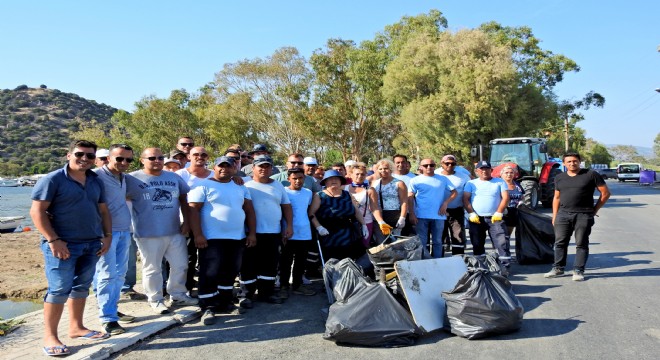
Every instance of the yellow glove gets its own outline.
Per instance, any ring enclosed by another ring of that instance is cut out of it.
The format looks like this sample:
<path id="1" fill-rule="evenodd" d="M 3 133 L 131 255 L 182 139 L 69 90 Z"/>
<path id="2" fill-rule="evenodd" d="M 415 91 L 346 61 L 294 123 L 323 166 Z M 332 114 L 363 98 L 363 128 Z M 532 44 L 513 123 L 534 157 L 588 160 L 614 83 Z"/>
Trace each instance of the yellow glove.
<path id="1" fill-rule="evenodd" d="M 469 214 L 469 221 L 476 224 L 480 224 L 479 216 L 474 212 L 470 213 Z"/>
<path id="2" fill-rule="evenodd" d="M 494 222 L 502 221 L 503 219 L 503 214 L 499 212 L 495 212 L 491 218 L 491 221 Z"/>
<path id="3" fill-rule="evenodd" d="M 392 227 L 386 223 L 384 222 L 379 222 L 378 224 L 381 231 L 383 235 L 390 235 Z"/>

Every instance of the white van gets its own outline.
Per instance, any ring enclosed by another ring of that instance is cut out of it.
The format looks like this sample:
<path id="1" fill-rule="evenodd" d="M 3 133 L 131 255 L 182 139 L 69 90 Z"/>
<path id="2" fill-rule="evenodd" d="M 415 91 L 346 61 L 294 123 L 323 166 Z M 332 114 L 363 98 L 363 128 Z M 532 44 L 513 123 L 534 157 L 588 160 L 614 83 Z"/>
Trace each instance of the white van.
<path id="1" fill-rule="evenodd" d="M 640 173 L 643 169 L 641 164 L 637 163 L 622 163 L 617 166 L 617 176 L 619 181 L 622 182 L 627 180 L 631 180 L 639 182 L 640 178 Z"/>

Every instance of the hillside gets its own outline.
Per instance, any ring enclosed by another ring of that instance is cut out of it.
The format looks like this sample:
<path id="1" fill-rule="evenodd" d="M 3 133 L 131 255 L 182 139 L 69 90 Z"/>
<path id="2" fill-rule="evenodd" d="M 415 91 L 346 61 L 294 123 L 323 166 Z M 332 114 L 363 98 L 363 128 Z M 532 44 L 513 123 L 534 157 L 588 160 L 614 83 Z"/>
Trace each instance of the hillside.
<path id="1" fill-rule="evenodd" d="M 29 88 L 24 84 L 12 90 L 8 89 L 0 90 L 0 158 L 0 175 L 7 175 L 11 176 L 44 173 L 61 167 L 70 141 L 70 134 L 78 130 L 81 123 L 95 120 L 100 123 L 106 123 L 118 109 L 83 98 L 75 94 L 62 92 L 55 89 L 48 89 L 44 84 L 39 88 Z"/>

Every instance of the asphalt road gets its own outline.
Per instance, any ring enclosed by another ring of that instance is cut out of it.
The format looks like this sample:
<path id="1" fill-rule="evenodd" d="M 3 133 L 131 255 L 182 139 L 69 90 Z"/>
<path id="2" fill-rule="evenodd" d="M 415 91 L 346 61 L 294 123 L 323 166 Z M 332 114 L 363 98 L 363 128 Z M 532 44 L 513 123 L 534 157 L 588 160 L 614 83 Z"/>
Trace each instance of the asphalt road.
<path id="1" fill-rule="evenodd" d="M 613 194 L 611 201 L 601 211 L 591 236 L 591 250 L 584 283 L 573 282 L 570 276 L 547 280 L 541 275 L 550 269 L 549 265 L 512 265 L 511 282 L 526 310 L 521 331 L 480 340 L 468 340 L 440 331 L 423 336 L 415 346 L 399 348 L 371 348 L 339 346 L 322 338 L 326 316 L 321 310 L 328 305 L 324 294 L 311 297 L 292 296 L 284 305 L 259 304 L 247 314 L 220 318 L 216 325 L 206 326 L 197 321 L 157 335 L 116 356 L 125 359 L 203 359 L 212 358 L 235 359 L 417 359 L 440 358 L 505 359 L 659 359 L 660 350 L 660 243 L 658 239 L 660 216 L 660 190 L 631 183 L 607 182 Z M 569 270 L 574 257 L 574 246 L 570 247 L 568 260 Z"/>

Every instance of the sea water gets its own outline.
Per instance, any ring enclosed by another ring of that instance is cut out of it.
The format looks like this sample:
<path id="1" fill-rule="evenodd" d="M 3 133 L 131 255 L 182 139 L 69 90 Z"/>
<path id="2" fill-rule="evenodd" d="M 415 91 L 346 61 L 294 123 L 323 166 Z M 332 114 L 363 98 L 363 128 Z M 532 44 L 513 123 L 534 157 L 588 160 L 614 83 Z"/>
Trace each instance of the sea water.
<path id="1" fill-rule="evenodd" d="M 20 222 L 23 227 L 30 226 L 34 230 L 33 224 L 29 215 L 29 211 L 31 206 L 31 198 L 32 187 L 0 187 L 0 217 L 17 216 L 25 216 L 25 219 Z"/>

